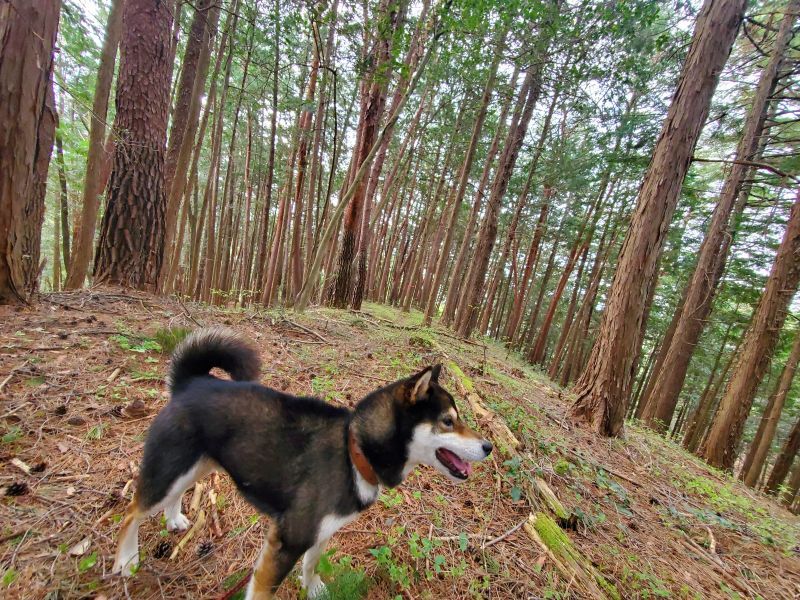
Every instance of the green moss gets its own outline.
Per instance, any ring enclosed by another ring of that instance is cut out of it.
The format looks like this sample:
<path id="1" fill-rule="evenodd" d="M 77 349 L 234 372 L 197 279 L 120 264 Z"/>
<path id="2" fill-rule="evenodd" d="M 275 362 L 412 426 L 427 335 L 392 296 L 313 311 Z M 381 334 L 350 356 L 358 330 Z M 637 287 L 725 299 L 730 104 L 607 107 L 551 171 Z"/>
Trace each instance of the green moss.
<path id="1" fill-rule="evenodd" d="M 534 523 L 534 528 L 544 544 L 558 557 L 587 570 L 606 594 L 615 600 L 621 600 L 620 595 L 615 586 L 609 582 L 592 566 L 581 556 L 566 534 L 552 518 L 542 513 L 537 513 Z"/>
<path id="2" fill-rule="evenodd" d="M 453 361 L 447 361 L 447 367 L 451 374 L 458 379 L 465 390 L 470 393 L 474 393 L 474 387 L 473 383 L 469 377 L 465 375 L 458 365 Z"/>

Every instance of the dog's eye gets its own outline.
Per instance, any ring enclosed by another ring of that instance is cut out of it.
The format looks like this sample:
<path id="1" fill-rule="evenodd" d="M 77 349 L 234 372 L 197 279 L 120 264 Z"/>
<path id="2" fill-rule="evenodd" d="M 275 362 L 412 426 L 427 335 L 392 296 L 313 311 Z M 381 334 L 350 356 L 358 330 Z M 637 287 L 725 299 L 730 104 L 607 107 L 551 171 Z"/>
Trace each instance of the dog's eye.
<path id="1" fill-rule="evenodd" d="M 454 423 L 453 418 L 449 416 L 447 416 L 442 419 L 442 424 L 446 427 L 451 428 L 449 427 L 453 427 Z"/>

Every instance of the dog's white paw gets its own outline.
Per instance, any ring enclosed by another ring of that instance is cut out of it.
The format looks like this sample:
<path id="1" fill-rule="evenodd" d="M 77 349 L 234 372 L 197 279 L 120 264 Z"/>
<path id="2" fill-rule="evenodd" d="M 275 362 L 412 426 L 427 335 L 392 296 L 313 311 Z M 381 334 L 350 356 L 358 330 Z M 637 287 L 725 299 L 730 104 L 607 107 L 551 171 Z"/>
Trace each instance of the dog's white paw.
<path id="1" fill-rule="evenodd" d="M 187 517 L 181 513 L 178 513 L 175 517 L 166 519 L 166 527 L 168 531 L 185 531 L 190 527 L 191 523 Z"/>
<path id="2" fill-rule="evenodd" d="M 324 596 L 326 591 L 326 586 L 318 575 L 314 575 L 314 577 L 305 585 L 307 594 L 307 598 L 312 599 L 320 598 Z"/>
<path id="3" fill-rule="evenodd" d="M 127 556 L 118 556 L 112 568 L 112 575 L 120 575 L 124 577 L 130 577 L 138 570 L 139 560 L 138 552 Z"/>

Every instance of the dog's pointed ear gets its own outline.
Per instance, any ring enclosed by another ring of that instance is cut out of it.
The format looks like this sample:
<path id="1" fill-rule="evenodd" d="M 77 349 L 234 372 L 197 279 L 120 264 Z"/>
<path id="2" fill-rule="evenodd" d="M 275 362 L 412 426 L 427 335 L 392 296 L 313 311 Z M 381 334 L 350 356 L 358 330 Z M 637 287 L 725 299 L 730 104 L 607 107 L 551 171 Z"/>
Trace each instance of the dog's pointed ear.
<path id="1" fill-rule="evenodd" d="M 442 365 L 440 364 L 435 364 L 431 369 L 431 381 L 438 383 L 439 377 L 441 373 Z"/>
<path id="2" fill-rule="evenodd" d="M 434 369 L 430 367 L 426 367 L 424 370 L 413 376 L 411 378 L 412 389 L 409 398 L 409 402 L 412 404 L 425 397 L 428 392 L 432 378 Z"/>

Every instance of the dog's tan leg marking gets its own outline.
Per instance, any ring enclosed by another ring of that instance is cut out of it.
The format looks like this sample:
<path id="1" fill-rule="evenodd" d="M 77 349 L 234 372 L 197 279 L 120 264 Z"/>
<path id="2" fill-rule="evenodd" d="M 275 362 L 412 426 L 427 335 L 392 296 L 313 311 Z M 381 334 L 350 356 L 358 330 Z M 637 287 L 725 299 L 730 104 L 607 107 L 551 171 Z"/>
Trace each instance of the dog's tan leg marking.
<path id="1" fill-rule="evenodd" d="M 272 600 L 275 587 L 281 582 L 277 582 L 277 569 L 276 558 L 281 548 L 280 536 L 276 525 L 271 524 L 265 540 L 265 544 L 254 566 L 253 574 L 245 596 L 245 600 Z"/>
<path id="2" fill-rule="evenodd" d="M 111 572 L 115 574 L 131 575 L 133 570 L 138 566 L 138 530 L 140 522 L 147 516 L 140 508 L 137 494 L 134 494 L 132 501 L 128 504 L 119 534 L 119 541 L 114 564 Z"/>

